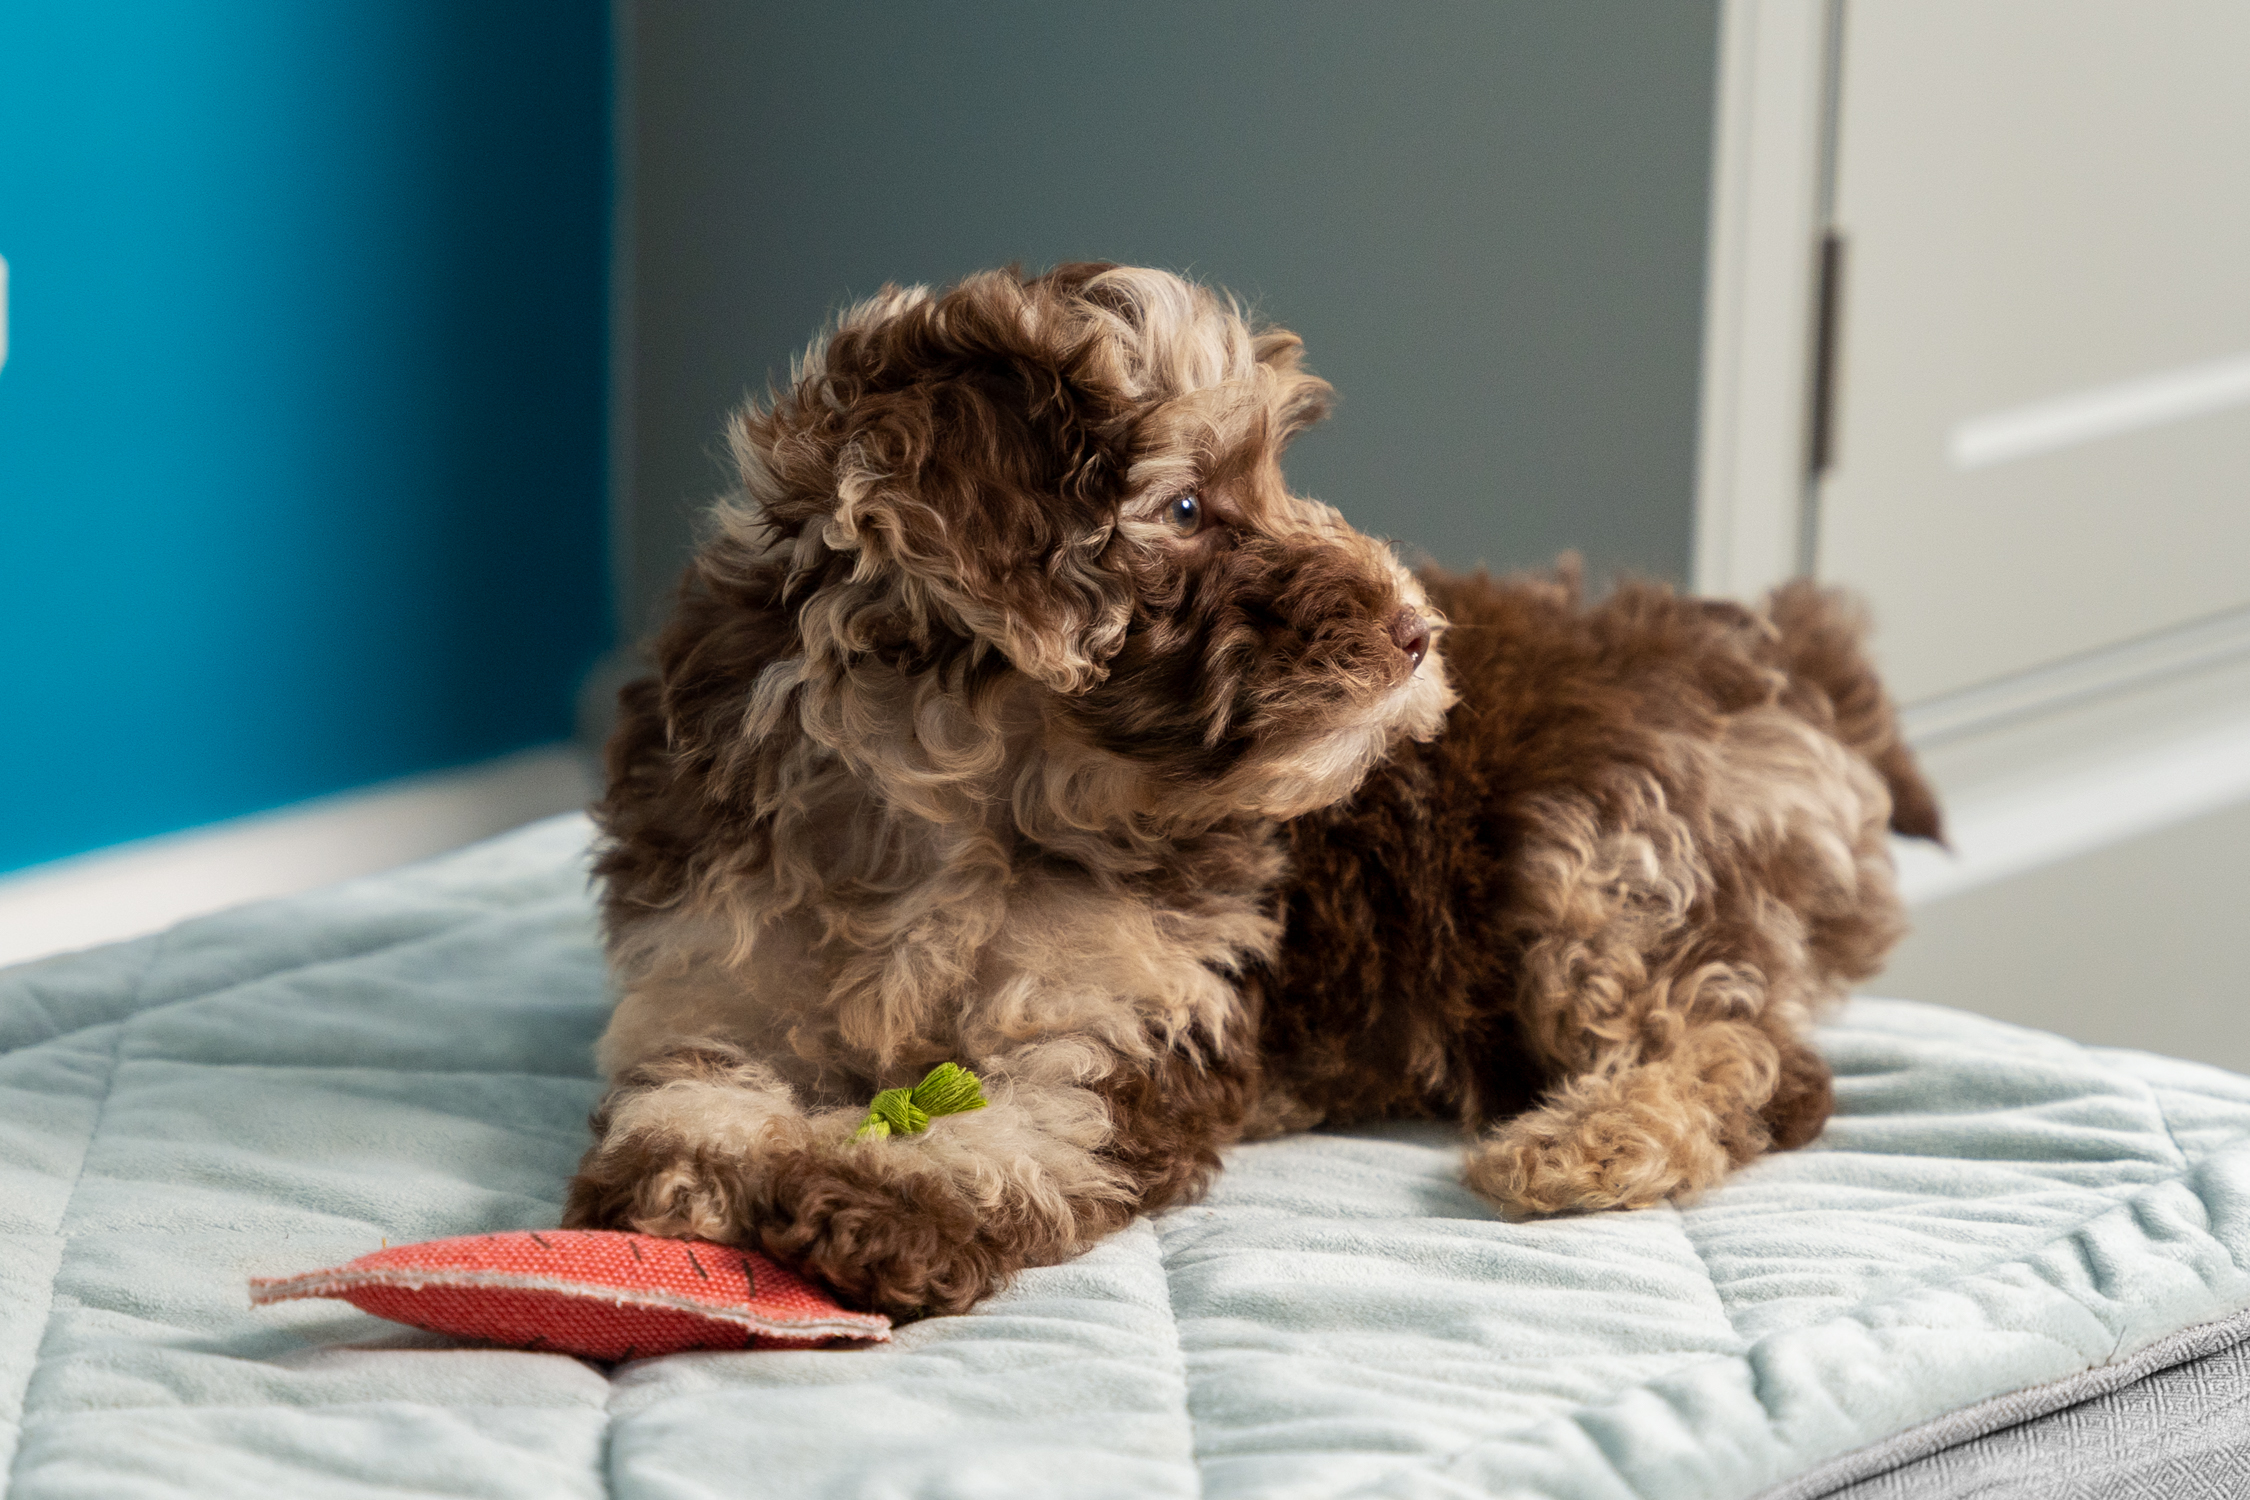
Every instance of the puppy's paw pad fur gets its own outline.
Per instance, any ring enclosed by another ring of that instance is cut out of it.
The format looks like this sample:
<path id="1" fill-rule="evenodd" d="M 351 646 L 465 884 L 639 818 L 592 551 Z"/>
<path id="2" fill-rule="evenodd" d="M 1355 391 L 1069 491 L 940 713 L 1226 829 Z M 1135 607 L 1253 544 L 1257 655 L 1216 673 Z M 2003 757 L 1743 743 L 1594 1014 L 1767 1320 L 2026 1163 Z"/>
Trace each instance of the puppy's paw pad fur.
<path id="1" fill-rule="evenodd" d="M 759 1233 L 761 1248 L 831 1286 L 845 1298 L 898 1317 L 961 1312 L 994 1289 L 1023 1262 L 998 1254 L 994 1224 L 945 1179 L 929 1174 L 901 1175 L 847 1158 L 802 1153 L 772 1164 Z"/>
<path id="2" fill-rule="evenodd" d="M 1538 1214 L 1643 1208 L 1710 1185 L 1724 1177 L 1730 1164 L 1727 1152 L 1714 1135 L 1679 1127 L 1679 1122 L 1657 1120 L 1631 1108 L 1615 1107 L 1565 1114 L 1542 1110 L 1520 1118 L 1471 1150 L 1464 1177 L 1472 1189 L 1505 1209 Z"/>
<path id="3" fill-rule="evenodd" d="M 622 1150 L 616 1144 L 591 1156 L 571 1185 L 562 1220 L 564 1228 L 618 1228 L 664 1237 L 689 1237 L 724 1242 L 741 1242 L 754 1213 L 740 1171 L 674 1141 L 632 1141 Z"/>

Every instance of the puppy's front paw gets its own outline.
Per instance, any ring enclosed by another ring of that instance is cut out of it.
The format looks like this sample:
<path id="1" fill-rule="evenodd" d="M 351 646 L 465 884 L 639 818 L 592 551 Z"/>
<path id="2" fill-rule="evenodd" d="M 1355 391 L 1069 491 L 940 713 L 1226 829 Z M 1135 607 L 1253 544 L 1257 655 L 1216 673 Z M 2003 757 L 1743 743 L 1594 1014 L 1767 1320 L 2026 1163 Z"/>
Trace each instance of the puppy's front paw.
<path id="1" fill-rule="evenodd" d="M 1471 1148 L 1464 1176 L 1471 1189 L 1504 1208 L 1536 1214 L 1639 1208 L 1716 1184 L 1728 1173 L 1732 1158 L 1708 1120 L 1625 1098 L 1571 1108 L 1546 1107 L 1517 1118 Z"/>
<path id="2" fill-rule="evenodd" d="M 796 1106 L 792 1092 L 769 1065 L 749 1059 L 738 1048 L 699 1042 L 658 1054 L 635 1065 L 601 1103 L 590 1122 L 596 1139 L 569 1188 L 564 1227 L 629 1229 L 665 1237 L 695 1237 L 736 1244 L 751 1242 L 763 1195 L 761 1160 L 806 1142 L 811 1127 Z"/>
<path id="3" fill-rule="evenodd" d="M 846 1298 L 898 1317 L 964 1312 L 1027 1262 L 1028 1244 L 1009 1247 L 1014 1235 L 1005 1207 L 977 1208 L 946 1178 L 935 1173 L 902 1171 L 875 1151 L 800 1152 L 771 1164 L 758 1236 L 764 1250 L 822 1280 Z"/>
<path id="4" fill-rule="evenodd" d="M 588 1155 L 570 1185 L 561 1224 L 566 1229 L 625 1229 L 663 1237 L 704 1239 L 728 1243 L 744 1243 L 757 1216 L 755 1197 L 740 1164 L 712 1151 L 694 1149 L 678 1139 L 637 1137 L 608 1143 Z"/>
<path id="5" fill-rule="evenodd" d="M 562 1227 L 627 1229 L 656 1236 L 697 1238 L 763 1249 L 832 1287 L 843 1297 L 899 1317 L 964 1311 L 1025 1262 L 1006 1253 L 1009 1213 L 1003 1208 L 978 1212 L 943 1175 L 903 1172 L 880 1153 L 830 1143 L 753 1162 L 666 1138 L 626 1137 L 591 1153 L 571 1185 Z"/>

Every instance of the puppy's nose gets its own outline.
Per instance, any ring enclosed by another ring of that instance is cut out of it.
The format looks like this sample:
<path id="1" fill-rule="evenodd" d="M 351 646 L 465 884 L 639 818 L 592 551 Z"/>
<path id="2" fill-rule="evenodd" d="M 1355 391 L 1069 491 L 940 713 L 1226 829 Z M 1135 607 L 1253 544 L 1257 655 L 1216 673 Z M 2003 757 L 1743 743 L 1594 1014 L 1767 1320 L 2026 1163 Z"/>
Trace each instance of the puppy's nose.
<path id="1" fill-rule="evenodd" d="M 1406 654 L 1413 666 L 1418 667 L 1427 653 L 1431 637 L 1430 628 L 1421 614 L 1411 607 L 1402 607 L 1392 616 L 1389 627 L 1390 635 L 1400 650 Z"/>

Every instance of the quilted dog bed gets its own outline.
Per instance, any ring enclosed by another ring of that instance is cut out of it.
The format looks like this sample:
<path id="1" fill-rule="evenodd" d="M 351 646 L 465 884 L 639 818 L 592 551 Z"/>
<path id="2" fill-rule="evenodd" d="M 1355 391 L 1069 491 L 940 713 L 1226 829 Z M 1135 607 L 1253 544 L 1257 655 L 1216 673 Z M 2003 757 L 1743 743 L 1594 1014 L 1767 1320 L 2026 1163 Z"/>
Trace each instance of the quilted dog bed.
<path id="1" fill-rule="evenodd" d="M 971 1315 L 906 1326 L 887 1348 L 672 1356 L 607 1369 L 558 1355 L 458 1347 L 328 1302 L 251 1308 L 245 1279 L 336 1264 L 391 1242 L 552 1225 L 598 1089 L 587 1060 L 605 1008 L 577 819 L 560 819 L 433 863 L 312 896 L 239 909 L 147 939 L 0 973 L 0 1428 L 14 1496 L 613 1496 L 846 1495 L 1747 1497 L 1828 1493 L 1990 1428 L 2129 1384 L 2165 1359 L 2225 1348 L 2250 1292 L 2250 1080 L 2183 1062 L 2095 1048 L 1933 1007 L 1862 999 L 1824 1030 L 1841 1109 L 1813 1148 L 1762 1162 L 1693 1206 L 1546 1222 L 1504 1223 L 1457 1184 L 1447 1133 L 1417 1125 L 1314 1134 L 1239 1148 L 1209 1201 L 1135 1226 L 1074 1263 L 1034 1273 Z"/>

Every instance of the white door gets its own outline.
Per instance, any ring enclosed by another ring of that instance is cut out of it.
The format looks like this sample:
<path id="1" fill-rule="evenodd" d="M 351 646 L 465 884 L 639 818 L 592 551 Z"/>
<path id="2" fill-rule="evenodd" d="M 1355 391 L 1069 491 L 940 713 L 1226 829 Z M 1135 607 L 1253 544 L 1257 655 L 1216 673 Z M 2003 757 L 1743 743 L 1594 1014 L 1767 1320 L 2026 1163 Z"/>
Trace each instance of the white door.
<path id="1" fill-rule="evenodd" d="M 2060 660 L 2250 607 L 2250 2 L 2228 0 L 1861 0 L 1845 10 L 1837 102 L 1832 221 L 1842 245 L 1826 467 L 1815 481 L 1809 515 L 1815 574 L 1857 588 L 1876 606 L 1881 661 L 1902 701 L 1921 703 Z"/>

